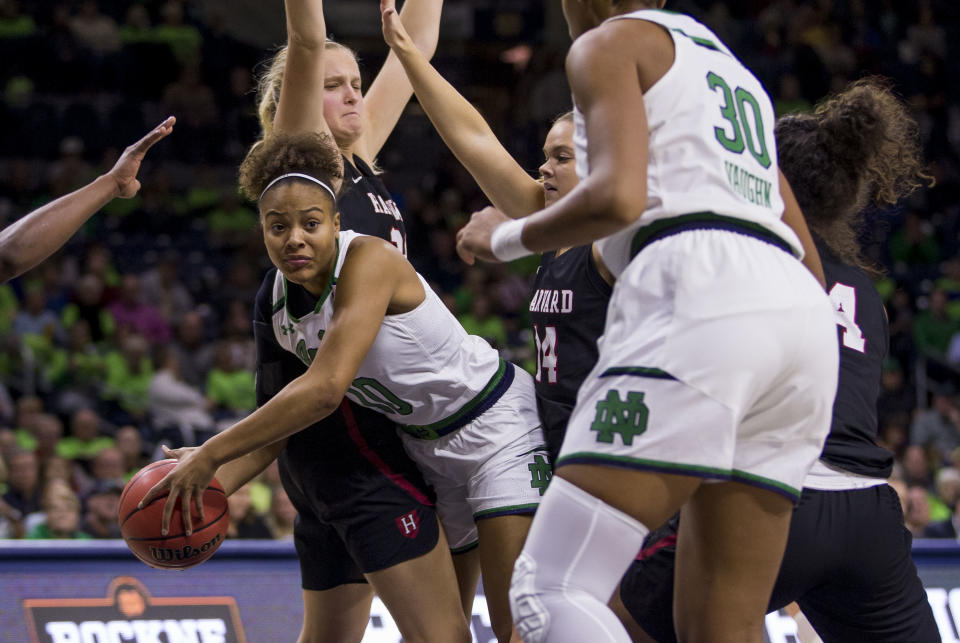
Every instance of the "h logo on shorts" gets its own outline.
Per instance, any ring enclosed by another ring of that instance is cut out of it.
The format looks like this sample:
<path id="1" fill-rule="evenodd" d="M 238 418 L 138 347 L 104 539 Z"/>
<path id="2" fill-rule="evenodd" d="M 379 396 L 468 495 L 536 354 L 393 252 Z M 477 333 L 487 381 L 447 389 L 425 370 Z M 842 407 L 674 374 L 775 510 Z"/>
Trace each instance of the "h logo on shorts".
<path id="1" fill-rule="evenodd" d="M 610 443 L 614 441 L 614 433 L 619 434 L 625 446 L 631 446 L 633 437 L 641 434 L 646 431 L 649 410 L 644 401 L 644 392 L 627 391 L 627 401 L 621 399 L 619 391 L 610 388 L 605 399 L 597 402 L 596 406 L 597 412 L 590 429 L 597 432 L 596 442 Z"/>
<path id="2" fill-rule="evenodd" d="M 395 521 L 399 530 L 402 535 L 410 539 L 416 538 L 419 525 L 419 518 L 417 510 L 414 510 L 395 519 Z"/>

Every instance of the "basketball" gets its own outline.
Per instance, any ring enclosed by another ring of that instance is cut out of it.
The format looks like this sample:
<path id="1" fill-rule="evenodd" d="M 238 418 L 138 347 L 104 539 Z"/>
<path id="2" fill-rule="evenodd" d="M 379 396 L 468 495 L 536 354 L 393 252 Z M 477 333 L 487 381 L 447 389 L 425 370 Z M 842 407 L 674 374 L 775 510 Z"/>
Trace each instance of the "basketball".
<path id="1" fill-rule="evenodd" d="M 194 510 L 194 530 L 189 536 L 185 534 L 181 512 L 181 499 L 177 498 L 177 504 L 171 515 L 169 534 L 161 537 L 161 519 L 167 495 L 165 491 L 140 510 L 137 505 L 150 489 L 167 475 L 177 464 L 177 460 L 169 459 L 150 463 L 134 475 L 124 488 L 119 503 L 118 516 L 122 537 L 135 556 L 152 567 L 168 569 L 186 569 L 209 559 L 224 540 L 229 524 L 228 501 L 222 487 L 215 478 L 203 493 L 204 517 L 202 525 Z"/>

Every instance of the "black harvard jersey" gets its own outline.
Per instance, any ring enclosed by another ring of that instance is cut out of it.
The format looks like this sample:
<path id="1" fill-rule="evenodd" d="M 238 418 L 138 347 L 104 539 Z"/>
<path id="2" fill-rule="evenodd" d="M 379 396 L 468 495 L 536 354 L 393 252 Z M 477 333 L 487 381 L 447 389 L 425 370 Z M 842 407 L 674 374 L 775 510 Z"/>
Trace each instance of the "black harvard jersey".
<path id="1" fill-rule="evenodd" d="M 354 155 L 352 164 L 344 156 L 344 182 L 337 200 L 341 218 L 341 228 L 381 238 L 393 243 L 406 257 L 406 232 L 402 215 L 383 182 L 362 159 Z"/>
<path id="2" fill-rule="evenodd" d="M 856 474 L 886 479 L 892 471 L 893 457 L 891 452 L 877 445 L 875 441 L 878 434 L 877 404 L 883 361 L 887 353 L 889 331 L 883 302 L 870 277 L 861 269 L 843 263 L 824 245 L 818 241 L 817 246 L 821 256 L 830 298 L 835 308 L 841 352 L 839 380 L 831 427 L 821 459 L 831 465 Z"/>
<path id="3" fill-rule="evenodd" d="M 591 246 L 573 247 L 557 257 L 554 252 L 543 253 L 534 284 L 534 291 L 529 308 L 537 350 L 536 394 L 541 421 L 546 432 L 548 448 L 552 457 L 556 458 L 580 385 L 596 363 L 598 356 L 597 339 L 603 332 L 608 304 L 613 288 L 602 279 L 592 256 Z"/>

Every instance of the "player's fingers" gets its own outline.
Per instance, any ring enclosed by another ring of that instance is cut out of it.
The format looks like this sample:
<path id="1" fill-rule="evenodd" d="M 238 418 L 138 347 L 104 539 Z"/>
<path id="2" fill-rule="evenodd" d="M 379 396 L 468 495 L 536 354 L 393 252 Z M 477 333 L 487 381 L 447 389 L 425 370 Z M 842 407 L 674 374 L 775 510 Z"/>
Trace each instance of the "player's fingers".
<path id="1" fill-rule="evenodd" d="M 395 0 L 380 0 L 380 6 L 381 12 L 385 18 L 388 14 L 388 12 L 396 13 L 395 4 Z"/>
<path id="2" fill-rule="evenodd" d="M 195 495 L 194 499 L 200 525 L 204 524 L 205 520 L 204 511 L 204 504 L 203 499 L 205 490 L 200 490 L 200 492 Z"/>
<path id="3" fill-rule="evenodd" d="M 172 487 L 168 496 L 166 497 L 161 520 L 161 535 L 165 537 L 168 533 L 173 510 L 179 493 L 179 489 L 175 487 Z"/>
<path id="4" fill-rule="evenodd" d="M 172 449 L 165 445 L 161 445 L 162 451 L 167 458 L 179 460 L 186 452 L 185 448 Z"/>
<path id="5" fill-rule="evenodd" d="M 185 534 L 189 536 L 192 532 L 192 492 L 189 488 L 184 490 L 181 502 L 181 514 L 185 531 Z"/>
<path id="6" fill-rule="evenodd" d="M 171 133 L 176 120 L 174 116 L 170 116 L 162 122 L 142 138 L 131 146 L 132 150 L 138 153 L 144 153 L 154 144 Z"/>
<path id="7" fill-rule="evenodd" d="M 168 476 L 166 476 L 155 484 L 143 497 L 138 504 L 138 509 L 141 509 L 146 506 L 169 485 Z"/>
<path id="8" fill-rule="evenodd" d="M 475 255 L 471 251 L 467 249 L 464 242 L 461 241 L 457 243 L 456 250 L 458 254 L 463 261 L 469 265 L 473 265 L 475 262 Z"/>

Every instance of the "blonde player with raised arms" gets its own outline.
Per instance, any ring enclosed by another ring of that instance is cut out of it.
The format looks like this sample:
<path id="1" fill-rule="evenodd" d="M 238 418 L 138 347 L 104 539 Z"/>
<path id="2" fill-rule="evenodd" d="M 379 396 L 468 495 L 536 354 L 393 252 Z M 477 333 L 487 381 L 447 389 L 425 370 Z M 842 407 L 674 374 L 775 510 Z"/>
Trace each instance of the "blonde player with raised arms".
<path id="1" fill-rule="evenodd" d="M 689 17 L 657 10 L 663 3 L 638 0 L 564 0 L 564 10 L 574 41 L 566 63 L 574 98 L 579 185 L 565 198 L 526 219 L 511 221 L 492 208 L 477 213 L 458 237 L 462 257 L 509 260 L 525 254 L 599 239 L 601 258 L 617 278 L 597 364 L 581 388 L 551 483 L 514 570 L 510 599 L 515 621 L 525 642 L 630 641 L 607 602 L 647 534 L 682 507 L 677 559 L 674 618 L 681 641 L 761 642 L 764 613 L 784 549 L 792 509 L 805 476 L 820 453 L 829 425 L 838 367 L 837 337 L 819 259 L 796 202 L 777 168 L 772 106 L 762 86 L 710 30 Z"/>

